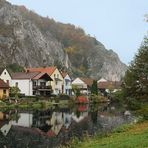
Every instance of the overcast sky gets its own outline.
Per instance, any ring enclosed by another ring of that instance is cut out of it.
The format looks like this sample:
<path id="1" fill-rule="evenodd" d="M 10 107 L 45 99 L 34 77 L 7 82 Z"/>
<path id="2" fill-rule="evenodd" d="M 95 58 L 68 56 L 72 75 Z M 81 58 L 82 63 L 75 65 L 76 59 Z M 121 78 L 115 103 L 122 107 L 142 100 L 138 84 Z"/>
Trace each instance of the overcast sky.
<path id="1" fill-rule="evenodd" d="M 148 0 L 9 0 L 12 4 L 23 5 L 32 10 L 43 16 L 48 16 L 60 22 L 73 24 L 82 28 L 86 31 L 86 33 L 96 37 L 99 41 L 103 43 L 107 49 L 112 49 L 117 52 L 120 58 L 124 63 L 129 64 L 133 58 L 139 47 L 144 37 L 147 33 L 148 28 L 148 24 L 144 20 L 144 16 L 147 12 L 148 15 Z"/>

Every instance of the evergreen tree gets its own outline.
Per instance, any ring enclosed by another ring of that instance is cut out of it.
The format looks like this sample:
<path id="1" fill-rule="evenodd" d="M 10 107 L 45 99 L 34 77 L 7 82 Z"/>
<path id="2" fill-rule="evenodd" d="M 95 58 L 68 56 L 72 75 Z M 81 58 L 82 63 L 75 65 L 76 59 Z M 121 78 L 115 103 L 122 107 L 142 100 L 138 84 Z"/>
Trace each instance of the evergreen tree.
<path id="1" fill-rule="evenodd" d="M 135 57 L 133 61 L 129 67 L 129 68 L 126 73 L 124 80 L 123 90 L 124 90 L 126 96 L 132 98 L 137 99 L 135 100 L 143 99 L 148 101 L 148 37 L 147 35 L 144 39 L 143 44 L 142 42 L 140 49 L 139 47 L 138 53 Z"/>
<path id="2" fill-rule="evenodd" d="M 98 95 L 98 91 L 97 82 L 98 81 L 94 80 L 91 88 L 91 93 L 97 95 Z"/>

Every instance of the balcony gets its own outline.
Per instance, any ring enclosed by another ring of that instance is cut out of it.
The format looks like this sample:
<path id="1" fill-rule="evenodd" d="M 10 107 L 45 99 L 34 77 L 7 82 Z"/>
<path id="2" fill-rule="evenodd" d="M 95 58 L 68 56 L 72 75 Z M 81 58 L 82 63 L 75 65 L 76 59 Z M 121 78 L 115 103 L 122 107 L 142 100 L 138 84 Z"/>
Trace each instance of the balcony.
<path id="1" fill-rule="evenodd" d="M 33 90 L 38 90 L 51 91 L 52 90 L 52 86 L 48 86 L 40 85 L 34 85 L 33 88 Z"/>

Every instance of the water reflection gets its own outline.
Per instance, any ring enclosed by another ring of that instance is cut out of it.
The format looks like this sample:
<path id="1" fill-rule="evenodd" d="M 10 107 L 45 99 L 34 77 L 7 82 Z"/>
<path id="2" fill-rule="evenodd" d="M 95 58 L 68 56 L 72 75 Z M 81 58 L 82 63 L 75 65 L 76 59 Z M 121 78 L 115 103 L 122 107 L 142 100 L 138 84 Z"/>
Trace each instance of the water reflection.
<path id="1" fill-rule="evenodd" d="M 55 147 L 60 144 L 65 144 L 71 137 L 76 136 L 81 138 L 83 134 L 87 132 L 88 134 L 92 135 L 97 132 L 101 133 L 112 129 L 112 128 L 124 123 L 130 122 L 134 119 L 131 116 L 127 118 L 121 113 L 111 106 L 106 104 L 101 105 L 95 105 L 91 106 L 85 105 L 78 105 L 71 108 L 67 107 L 61 108 L 56 108 L 45 110 L 23 111 L 18 111 L 0 112 L 0 148 L 5 146 L 9 148 L 20 148 L 18 147 L 24 148 L 28 147 L 30 148 L 34 147 L 38 148 L 45 147 L 45 148 L 50 147 L 50 148 Z"/>

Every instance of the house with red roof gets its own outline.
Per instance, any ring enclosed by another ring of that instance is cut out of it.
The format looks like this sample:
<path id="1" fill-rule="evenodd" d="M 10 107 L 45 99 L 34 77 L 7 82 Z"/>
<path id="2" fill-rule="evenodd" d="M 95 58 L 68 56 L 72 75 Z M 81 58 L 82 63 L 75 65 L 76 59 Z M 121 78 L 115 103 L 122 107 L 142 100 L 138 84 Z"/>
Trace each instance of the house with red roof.
<path id="1" fill-rule="evenodd" d="M 6 83 L 1 79 L 0 80 L 0 99 L 4 99 L 8 97 L 9 95 L 9 85 Z"/>
<path id="2" fill-rule="evenodd" d="M 48 82 L 51 81 L 52 81 L 52 79 L 47 73 L 43 72 L 16 72 L 18 73 L 13 73 L 11 74 L 12 80 L 12 85 L 10 86 L 15 86 L 19 88 L 20 89 L 20 93 L 25 95 L 26 96 L 37 96 L 35 95 L 44 96 L 48 96 L 50 95 L 52 90 L 51 87 Z"/>
<path id="3" fill-rule="evenodd" d="M 58 69 L 56 68 L 58 67 L 53 66 L 51 67 L 47 67 L 33 68 L 26 68 L 26 71 L 31 72 L 42 72 L 46 73 L 51 77 L 53 81 L 52 81 L 48 83 L 52 86 L 53 94 L 57 94 L 56 95 L 63 93 L 63 81 L 64 79 L 62 75 Z"/>

